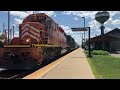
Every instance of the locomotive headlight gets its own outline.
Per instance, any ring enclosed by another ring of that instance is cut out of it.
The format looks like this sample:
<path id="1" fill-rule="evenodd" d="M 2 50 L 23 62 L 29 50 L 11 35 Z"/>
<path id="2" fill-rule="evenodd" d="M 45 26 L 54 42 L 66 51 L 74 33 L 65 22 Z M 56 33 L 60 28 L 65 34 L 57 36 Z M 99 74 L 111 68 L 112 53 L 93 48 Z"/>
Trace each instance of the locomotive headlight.
<path id="1" fill-rule="evenodd" d="M 27 40 L 26 38 L 26 42 L 30 42 L 30 41 L 29 37 Z"/>
<path id="2" fill-rule="evenodd" d="M 5 39 L 3 39 L 2 42 L 5 42 Z"/>

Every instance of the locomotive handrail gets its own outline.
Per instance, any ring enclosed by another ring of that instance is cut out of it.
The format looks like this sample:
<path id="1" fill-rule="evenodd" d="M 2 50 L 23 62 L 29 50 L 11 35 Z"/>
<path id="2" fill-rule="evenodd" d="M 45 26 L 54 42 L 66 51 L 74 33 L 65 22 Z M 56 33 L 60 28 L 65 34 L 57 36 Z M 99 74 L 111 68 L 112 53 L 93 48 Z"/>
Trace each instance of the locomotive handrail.
<path id="1" fill-rule="evenodd" d="M 31 45 L 3 45 L 3 47 L 31 47 Z"/>

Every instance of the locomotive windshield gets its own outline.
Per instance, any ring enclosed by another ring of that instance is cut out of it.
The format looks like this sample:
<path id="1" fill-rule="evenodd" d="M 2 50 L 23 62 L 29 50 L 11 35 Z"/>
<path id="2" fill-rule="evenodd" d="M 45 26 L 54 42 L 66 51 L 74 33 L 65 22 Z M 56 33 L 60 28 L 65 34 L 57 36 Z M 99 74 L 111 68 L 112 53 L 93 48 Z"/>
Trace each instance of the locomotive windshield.
<path id="1" fill-rule="evenodd" d="M 46 21 L 46 17 L 42 16 L 38 16 L 37 18 L 38 22 L 44 25 L 45 25 Z"/>
<path id="2" fill-rule="evenodd" d="M 38 16 L 38 19 L 40 23 L 44 23 L 46 21 L 46 17 L 42 16 Z"/>

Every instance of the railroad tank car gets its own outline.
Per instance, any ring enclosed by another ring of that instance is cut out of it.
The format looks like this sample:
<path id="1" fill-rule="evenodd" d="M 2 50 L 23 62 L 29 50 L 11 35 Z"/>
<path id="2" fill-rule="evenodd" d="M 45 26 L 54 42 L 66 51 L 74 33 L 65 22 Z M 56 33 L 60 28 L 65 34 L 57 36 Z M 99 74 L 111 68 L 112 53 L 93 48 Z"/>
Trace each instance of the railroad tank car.
<path id="1" fill-rule="evenodd" d="M 19 37 L 14 37 L 10 42 L 6 42 L 6 37 L 3 42 L 3 46 L 0 49 L 0 68 L 12 69 L 27 69 L 25 70 L 31 69 L 36 66 L 39 65 L 40 65 L 44 62 L 49 62 L 50 59 L 54 58 L 54 57 L 59 55 L 65 53 L 67 49 L 67 40 L 66 35 L 64 31 L 57 23 L 53 21 L 50 17 L 43 13 L 38 13 L 40 14 L 32 14 L 26 17 L 23 21 L 19 26 Z"/>

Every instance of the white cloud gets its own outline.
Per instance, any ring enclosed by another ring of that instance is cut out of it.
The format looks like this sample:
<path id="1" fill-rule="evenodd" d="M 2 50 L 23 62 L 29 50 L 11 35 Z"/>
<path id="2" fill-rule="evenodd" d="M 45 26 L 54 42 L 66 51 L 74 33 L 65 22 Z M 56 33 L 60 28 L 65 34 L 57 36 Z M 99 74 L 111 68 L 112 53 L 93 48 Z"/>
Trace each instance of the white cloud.
<path id="1" fill-rule="evenodd" d="M 110 17 L 112 17 L 117 14 L 120 14 L 120 11 L 107 11 L 110 13 Z"/>
<path id="2" fill-rule="evenodd" d="M 74 39 L 76 43 L 78 43 L 80 46 L 82 43 L 82 38 L 81 34 L 74 34 L 72 35 L 71 35 Z"/>
<path id="3" fill-rule="evenodd" d="M 21 11 L 10 11 L 10 14 L 14 16 L 19 16 L 20 18 L 24 18 L 28 16 L 29 14 L 27 12 Z"/>
<path id="4" fill-rule="evenodd" d="M 19 35 L 19 31 L 15 31 L 14 37 L 18 37 Z"/>
<path id="5" fill-rule="evenodd" d="M 111 29 L 111 30 L 115 28 L 120 27 L 120 20 L 118 19 L 113 20 L 113 18 L 110 18 L 109 20 L 105 22 L 105 26 L 108 27 L 112 28 Z"/>
<path id="6" fill-rule="evenodd" d="M 94 19 L 95 15 L 97 12 L 98 11 L 65 11 L 61 14 L 72 15 L 74 15 L 82 17 Z"/>
<path id="7" fill-rule="evenodd" d="M 72 32 L 71 28 L 69 26 L 61 25 L 60 24 L 60 28 L 61 26 L 67 35 L 71 35 L 78 44 L 81 45 L 82 36 L 81 38 L 82 35 L 81 32 Z"/>
<path id="8" fill-rule="evenodd" d="M 74 20 L 78 21 L 77 20 L 79 19 L 75 17 L 74 16 Z"/>
<path id="9" fill-rule="evenodd" d="M 60 27 L 62 27 L 66 34 L 71 35 L 73 33 L 69 26 L 60 25 Z"/>
<path id="10" fill-rule="evenodd" d="M 95 14 L 99 11 L 65 11 L 61 14 L 72 15 L 78 16 L 82 17 L 94 19 L 95 18 Z M 110 13 L 110 17 L 112 17 L 116 15 L 116 14 L 120 14 L 120 11 L 107 11 Z"/>
<path id="11" fill-rule="evenodd" d="M 111 16 L 104 24 L 109 24 L 113 22 L 113 20 Z"/>
<path id="12" fill-rule="evenodd" d="M 35 12 L 33 11 L 23 11 L 26 12 L 28 14 L 33 14 Z"/>
<path id="13" fill-rule="evenodd" d="M 44 13 L 48 15 L 49 16 L 55 15 L 54 11 L 10 11 L 10 15 L 17 16 L 21 18 L 24 18 L 31 14 L 33 14 L 33 12 L 36 13 Z M 5 12 L 7 13 L 7 11 L 2 11 Z"/>
<path id="14" fill-rule="evenodd" d="M 106 27 L 104 30 L 105 34 L 106 33 L 112 30 L 111 28 Z"/>
<path id="15" fill-rule="evenodd" d="M 14 22 L 16 25 L 21 24 L 23 20 L 15 18 L 14 17 Z"/>
<path id="16" fill-rule="evenodd" d="M 118 19 L 117 19 L 112 22 L 115 24 L 120 24 L 120 20 Z"/>
<path id="17" fill-rule="evenodd" d="M 34 13 L 44 13 L 48 15 L 49 16 L 55 15 L 54 11 L 34 11 Z"/>
<path id="18" fill-rule="evenodd" d="M 16 24 L 12 24 L 12 26 L 16 26 Z"/>
<path id="19" fill-rule="evenodd" d="M 100 24 L 100 23 L 95 20 L 92 20 L 92 21 L 88 23 L 88 24 L 92 31 L 93 30 L 97 30 L 95 31 L 99 30 Z"/>

